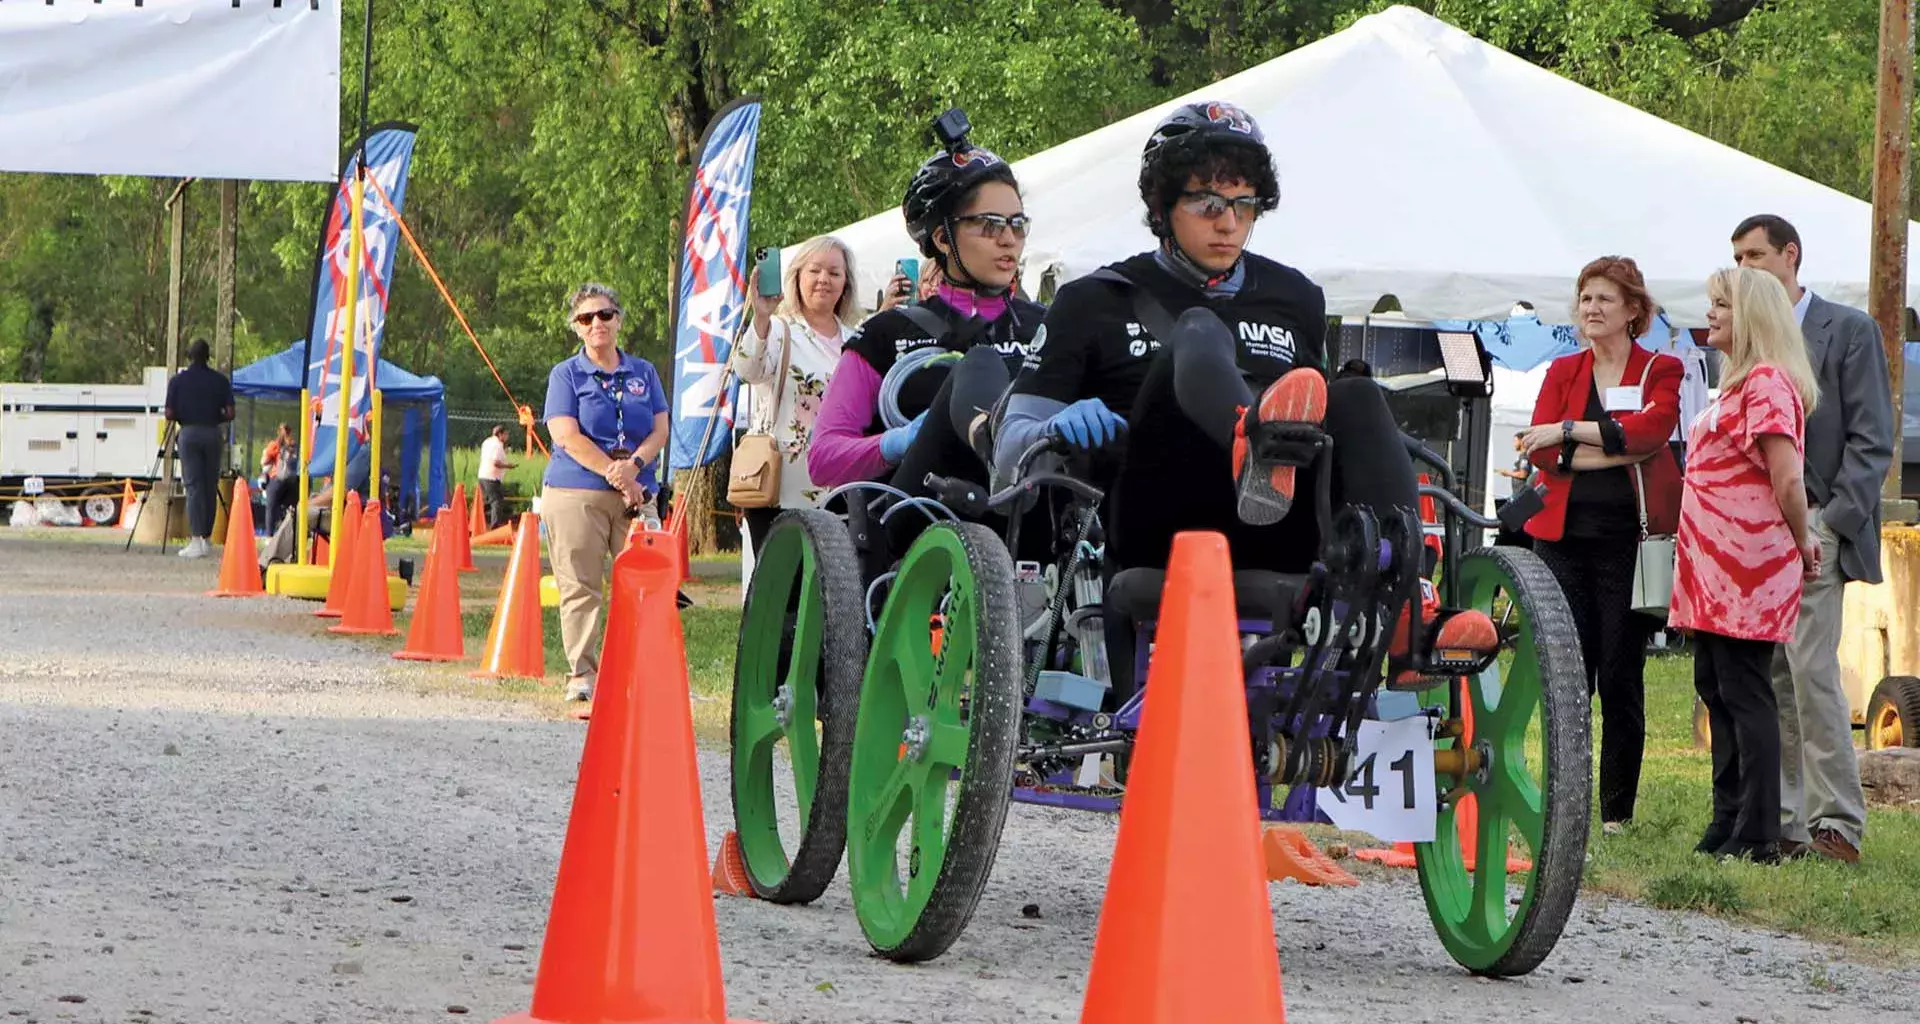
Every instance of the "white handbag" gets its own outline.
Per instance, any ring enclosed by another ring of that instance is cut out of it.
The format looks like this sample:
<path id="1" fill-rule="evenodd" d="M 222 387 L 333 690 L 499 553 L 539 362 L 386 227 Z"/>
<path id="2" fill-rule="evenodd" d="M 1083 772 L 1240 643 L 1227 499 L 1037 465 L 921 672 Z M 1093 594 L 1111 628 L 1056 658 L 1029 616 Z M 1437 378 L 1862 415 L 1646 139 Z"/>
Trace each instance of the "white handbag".
<path id="1" fill-rule="evenodd" d="M 1668 616 L 1674 587 L 1677 557 L 1675 538 L 1669 535 L 1649 536 L 1643 464 L 1634 464 L 1639 531 L 1631 606 L 1634 611 L 1664 619 Z M 1643 370 L 1641 385 L 1643 393 L 1648 372 L 1654 360 L 1650 359 Z"/>

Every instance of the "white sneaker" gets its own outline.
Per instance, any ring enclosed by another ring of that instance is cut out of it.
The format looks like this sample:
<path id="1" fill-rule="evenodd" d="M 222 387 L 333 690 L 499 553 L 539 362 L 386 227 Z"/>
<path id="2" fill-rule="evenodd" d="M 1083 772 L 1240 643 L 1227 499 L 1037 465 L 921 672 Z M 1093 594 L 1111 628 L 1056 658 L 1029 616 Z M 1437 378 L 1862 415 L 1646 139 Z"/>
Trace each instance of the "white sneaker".
<path id="1" fill-rule="evenodd" d="M 179 553 L 180 557 L 194 559 L 205 557 L 208 552 L 207 542 L 203 538 L 192 537 Z"/>
<path id="2" fill-rule="evenodd" d="M 573 677 L 568 680 L 565 691 L 565 700 L 583 702 L 593 700 L 594 680 L 590 677 Z"/>

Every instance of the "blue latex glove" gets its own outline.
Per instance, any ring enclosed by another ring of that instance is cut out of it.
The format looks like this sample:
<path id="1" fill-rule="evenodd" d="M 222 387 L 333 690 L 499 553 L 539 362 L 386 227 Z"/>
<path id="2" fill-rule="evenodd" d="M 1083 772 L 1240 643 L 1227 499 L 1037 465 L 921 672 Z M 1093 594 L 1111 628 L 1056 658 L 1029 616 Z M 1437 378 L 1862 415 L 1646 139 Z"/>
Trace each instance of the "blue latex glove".
<path id="1" fill-rule="evenodd" d="M 1075 447 L 1086 449 L 1099 448 L 1116 439 L 1126 428 L 1125 420 L 1113 412 L 1099 398 L 1087 398 L 1073 403 L 1054 415 L 1049 422 L 1049 429 Z"/>
<path id="2" fill-rule="evenodd" d="M 923 412 L 905 425 L 887 430 L 881 436 L 880 451 L 884 459 L 890 464 L 896 464 L 900 462 L 907 449 L 920 430 L 928 413 Z"/>

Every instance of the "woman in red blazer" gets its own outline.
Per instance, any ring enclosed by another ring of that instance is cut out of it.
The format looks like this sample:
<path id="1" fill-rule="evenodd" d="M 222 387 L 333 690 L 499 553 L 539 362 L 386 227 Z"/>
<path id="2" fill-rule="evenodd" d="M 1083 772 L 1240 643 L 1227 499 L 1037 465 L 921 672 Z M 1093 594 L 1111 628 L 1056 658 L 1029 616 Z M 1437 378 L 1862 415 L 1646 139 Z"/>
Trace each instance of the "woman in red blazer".
<path id="1" fill-rule="evenodd" d="M 1526 524 L 1538 554 L 1557 577 L 1569 602 L 1580 636 L 1590 689 L 1601 700 L 1602 732 L 1598 770 L 1601 819 L 1605 833 L 1618 833 L 1633 816 L 1645 739 L 1644 657 L 1652 621 L 1632 611 L 1631 598 L 1640 528 L 1639 496 L 1644 495 L 1648 534 L 1672 534 L 1677 527 L 1682 475 L 1668 442 L 1677 425 L 1684 368 L 1678 358 L 1649 352 L 1633 343 L 1647 331 L 1655 307 L 1633 259 L 1603 256 L 1583 269 L 1577 284 L 1576 324 L 1587 348 L 1554 361 L 1538 396 L 1530 430 L 1518 436 L 1518 445 L 1546 477 L 1545 507 Z"/>

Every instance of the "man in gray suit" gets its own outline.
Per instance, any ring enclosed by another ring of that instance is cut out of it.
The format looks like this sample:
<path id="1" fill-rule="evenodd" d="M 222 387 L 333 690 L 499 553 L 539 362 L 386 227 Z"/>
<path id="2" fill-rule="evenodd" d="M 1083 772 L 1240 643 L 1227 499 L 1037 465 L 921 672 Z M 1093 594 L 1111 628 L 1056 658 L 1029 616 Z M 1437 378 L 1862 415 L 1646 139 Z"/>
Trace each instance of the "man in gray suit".
<path id="1" fill-rule="evenodd" d="M 1853 743 L 1850 703 L 1842 687 L 1838 659 L 1845 582 L 1880 583 L 1880 493 L 1891 463 L 1893 430 L 1890 383 L 1878 324 L 1863 312 L 1825 300 L 1799 286 L 1802 243 L 1794 226 L 1776 215 L 1758 215 L 1741 222 L 1732 235 L 1735 263 L 1769 272 L 1782 282 L 1794 304 L 1820 386 L 1819 402 L 1805 424 L 1805 479 L 1812 527 L 1822 543 L 1819 577 L 1806 583 L 1795 638 L 1776 653 L 1772 673 L 1782 732 L 1782 855 L 1791 856 L 1810 851 L 1844 863 L 1857 863 L 1865 825 L 1865 805 Z"/>

